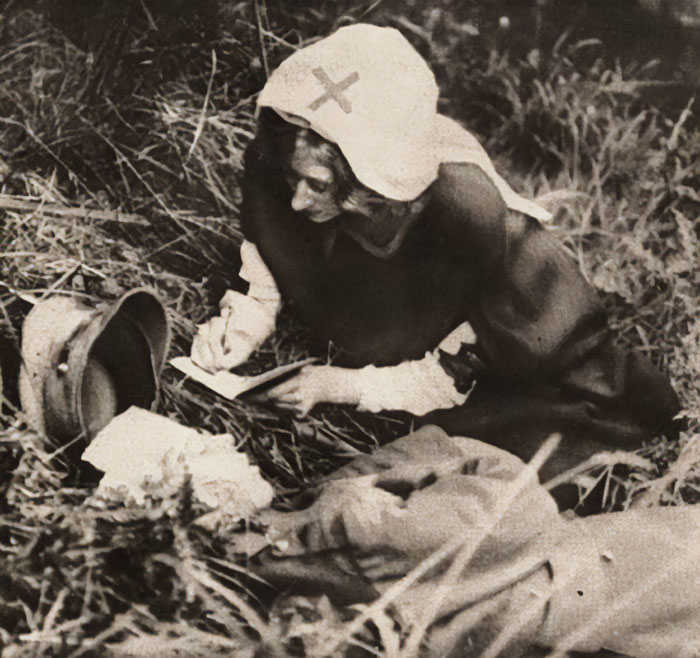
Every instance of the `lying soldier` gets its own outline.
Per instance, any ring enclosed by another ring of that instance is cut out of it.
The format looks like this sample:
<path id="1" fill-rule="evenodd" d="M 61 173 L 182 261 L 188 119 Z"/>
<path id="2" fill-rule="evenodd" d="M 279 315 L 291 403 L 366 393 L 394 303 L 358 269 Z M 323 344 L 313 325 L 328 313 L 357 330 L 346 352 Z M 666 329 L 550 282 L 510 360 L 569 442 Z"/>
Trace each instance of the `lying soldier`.
<path id="1" fill-rule="evenodd" d="M 565 656 L 570 651 L 588 652 L 611 651 L 639 658 L 687 658 L 700 656 L 700 507 L 644 508 L 572 520 L 561 517 L 552 498 L 537 481 L 535 468 L 542 460 L 539 455 L 528 466 L 509 453 L 476 440 L 447 436 L 441 429 L 428 426 L 340 469 L 323 485 L 308 508 L 294 512 L 268 511 L 264 517 L 281 548 L 266 548 L 251 560 L 250 568 L 282 592 L 308 596 L 326 595 L 337 609 L 357 615 L 356 603 L 370 606 L 356 620 L 354 630 L 362 630 L 364 620 L 389 612 L 405 640 L 426 657 L 546 655 Z M 340 647 L 325 646 L 323 655 L 340 655 Z M 402 646 L 400 655 L 410 655 L 409 646 Z"/>

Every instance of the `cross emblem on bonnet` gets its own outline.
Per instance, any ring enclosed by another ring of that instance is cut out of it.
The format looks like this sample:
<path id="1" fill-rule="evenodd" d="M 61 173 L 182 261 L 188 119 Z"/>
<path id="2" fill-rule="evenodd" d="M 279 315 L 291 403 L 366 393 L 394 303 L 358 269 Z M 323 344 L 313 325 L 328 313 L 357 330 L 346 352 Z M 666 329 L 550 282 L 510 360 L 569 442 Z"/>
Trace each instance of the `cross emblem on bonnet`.
<path id="1" fill-rule="evenodd" d="M 325 92 L 308 106 L 312 111 L 316 111 L 329 100 L 334 100 L 343 110 L 347 114 L 351 113 L 352 109 L 351 102 L 344 96 L 342 92 L 359 80 L 359 75 L 356 71 L 350 74 L 338 83 L 334 83 L 326 73 L 322 67 L 316 67 L 312 72 L 317 79 L 324 85 Z"/>

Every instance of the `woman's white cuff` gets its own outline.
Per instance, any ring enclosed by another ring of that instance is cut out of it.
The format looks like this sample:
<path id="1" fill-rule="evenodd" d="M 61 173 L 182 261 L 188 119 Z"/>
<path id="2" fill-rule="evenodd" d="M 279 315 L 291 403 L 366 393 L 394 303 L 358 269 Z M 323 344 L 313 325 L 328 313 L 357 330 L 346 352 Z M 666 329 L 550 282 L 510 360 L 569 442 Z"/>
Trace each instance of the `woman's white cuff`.
<path id="1" fill-rule="evenodd" d="M 356 385 L 360 393 L 359 409 L 375 413 L 384 410 L 402 410 L 420 416 L 436 409 L 448 408 L 463 404 L 468 396 L 460 393 L 455 389 L 454 381 L 443 369 L 434 353 L 427 353 L 423 359 L 405 362 L 396 366 L 378 368 L 374 366 L 368 366 L 358 371 Z"/>
<path id="2" fill-rule="evenodd" d="M 281 298 L 273 277 L 260 256 L 256 246 L 245 240 L 241 246 L 242 266 L 240 272 L 241 277 L 250 283 L 249 292 L 245 295 L 231 289 L 225 293 L 220 302 L 221 315 L 226 321 L 226 326 L 224 342 L 229 368 L 244 362 L 275 330 L 276 318 L 281 306 Z"/>

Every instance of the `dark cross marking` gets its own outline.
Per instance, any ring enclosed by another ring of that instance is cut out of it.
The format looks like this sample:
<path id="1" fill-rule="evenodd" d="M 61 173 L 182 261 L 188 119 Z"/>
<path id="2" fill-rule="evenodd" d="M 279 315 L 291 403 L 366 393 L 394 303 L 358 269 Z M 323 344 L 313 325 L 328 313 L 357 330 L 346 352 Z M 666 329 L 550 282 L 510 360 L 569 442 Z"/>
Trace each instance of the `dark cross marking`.
<path id="1" fill-rule="evenodd" d="M 352 109 L 350 101 L 341 93 L 360 79 L 357 71 L 350 74 L 340 82 L 334 83 L 326 73 L 321 66 L 312 70 L 314 75 L 324 86 L 325 92 L 308 106 L 311 110 L 316 111 L 325 103 L 330 100 L 334 100 L 344 111 L 347 114 L 351 113 Z"/>

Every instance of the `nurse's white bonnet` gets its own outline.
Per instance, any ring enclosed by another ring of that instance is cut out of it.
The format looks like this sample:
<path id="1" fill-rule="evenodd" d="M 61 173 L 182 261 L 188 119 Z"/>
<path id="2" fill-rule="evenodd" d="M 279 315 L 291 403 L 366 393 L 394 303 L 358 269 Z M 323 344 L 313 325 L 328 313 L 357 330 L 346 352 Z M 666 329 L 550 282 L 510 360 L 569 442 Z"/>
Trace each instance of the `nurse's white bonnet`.
<path id="1" fill-rule="evenodd" d="M 365 24 L 356 24 L 341 28 L 328 37 L 295 52 L 273 72 L 258 98 L 258 108 L 270 107 L 292 122 L 296 116 L 306 121 L 315 132 L 338 145 L 359 181 L 387 198 L 408 202 L 420 196 L 437 177 L 440 163 L 467 162 L 477 164 L 492 179 L 509 207 L 546 221 L 551 215 L 535 203 L 520 196 L 497 174 L 489 157 L 474 136 L 457 123 L 437 112 L 438 88 L 433 74 L 425 61 L 398 30 Z"/>

